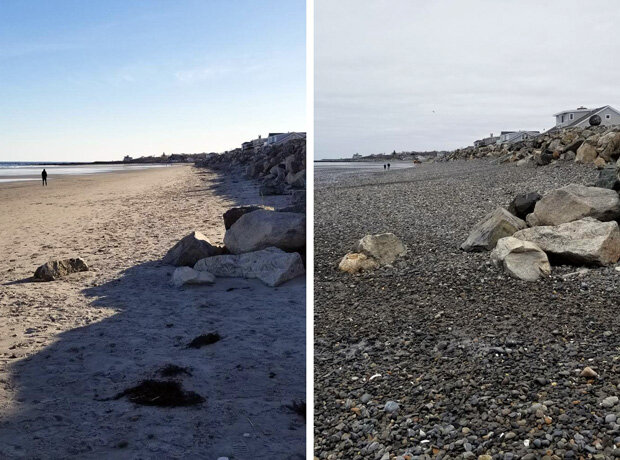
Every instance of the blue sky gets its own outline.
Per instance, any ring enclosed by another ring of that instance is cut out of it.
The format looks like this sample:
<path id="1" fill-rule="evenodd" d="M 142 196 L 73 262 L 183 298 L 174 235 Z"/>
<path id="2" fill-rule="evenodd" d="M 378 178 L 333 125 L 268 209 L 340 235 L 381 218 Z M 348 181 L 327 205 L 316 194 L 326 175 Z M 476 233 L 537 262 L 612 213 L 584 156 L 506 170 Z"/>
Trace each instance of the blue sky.
<path id="1" fill-rule="evenodd" d="M 71 161 L 120 160 L 126 153 L 135 156 L 166 153 L 222 151 L 236 147 L 243 141 L 271 131 L 305 130 L 305 2 L 300 0 L 134 1 L 0 0 L 0 161 Z"/>

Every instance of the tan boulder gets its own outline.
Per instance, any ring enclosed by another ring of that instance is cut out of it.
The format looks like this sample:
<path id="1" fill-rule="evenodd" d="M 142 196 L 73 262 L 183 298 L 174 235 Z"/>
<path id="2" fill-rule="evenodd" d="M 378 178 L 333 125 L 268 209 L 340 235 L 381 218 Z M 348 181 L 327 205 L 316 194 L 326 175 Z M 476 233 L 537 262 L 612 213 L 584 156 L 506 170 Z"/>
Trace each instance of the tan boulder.
<path id="1" fill-rule="evenodd" d="M 495 266 L 502 267 L 510 276 L 527 281 L 535 281 L 542 276 L 548 276 L 551 272 L 551 267 L 547 255 L 537 244 L 512 237 L 500 238 L 491 254 L 491 260 Z"/>
<path id="2" fill-rule="evenodd" d="M 575 162 L 580 163 L 591 163 L 597 158 L 598 154 L 595 145 L 591 144 L 591 143 L 587 141 L 582 143 L 580 147 L 578 148 L 576 153 Z"/>
<path id="3" fill-rule="evenodd" d="M 369 257 L 365 254 L 355 253 L 347 253 L 341 260 L 339 264 L 338 268 L 342 271 L 352 274 L 358 273 L 364 271 L 368 271 L 376 268 L 380 265 L 373 257 Z"/>
<path id="4" fill-rule="evenodd" d="M 357 244 L 353 252 L 364 254 L 374 259 L 380 264 L 391 264 L 399 256 L 406 254 L 406 248 L 400 239 L 392 233 L 382 233 L 384 234 L 368 235 L 364 236 Z"/>

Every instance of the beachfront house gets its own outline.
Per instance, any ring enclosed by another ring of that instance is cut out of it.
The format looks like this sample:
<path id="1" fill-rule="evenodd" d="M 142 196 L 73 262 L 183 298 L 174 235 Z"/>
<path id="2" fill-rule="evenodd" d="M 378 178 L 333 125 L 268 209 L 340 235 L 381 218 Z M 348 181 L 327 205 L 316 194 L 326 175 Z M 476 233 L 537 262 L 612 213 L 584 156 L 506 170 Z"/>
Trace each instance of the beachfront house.
<path id="1" fill-rule="evenodd" d="M 253 150 L 262 146 L 265 145 L 265 139 L 262 138 L 262 135 L 259 135 L 257 139 L 253 139 L 253 140 L 242 143 L 242 151 L 246 151 Z"/>
<path id="2" fill-rule="evenodd" d="M 541 133 L 538 131 L 502 131 L 502 132 L 497 143 L 500 144 L 511 144 L 531 139 L 539 135 Z"/>
<path id="3" fill-rule="evenodd" d="M 493 136 L 492 132 L 489 137 L 481 139 L 474 141 L 474 147 L 481 147 L 497 143 L 498 139 L 499 141 L 499 136 Z"/>
<path id="4" fill-rule="evenodd" d="M 584 128 L 590 126 L 590 119 L 595 115 L 601 118 L 601 125 L 607 126 L 620 124 L 620 112 L 614 108 L 608 105 L 593 109 L 589 109 L 583 106 L 573 110 L 567 110 L 554 114 L 556 118 L 556 128 L 570 128 L 577 127 Z"/>
<path id="5" fill-rule="evenodd" d="M 306 139 L 306 132 L 289 132 L 287 133 L 269 133 L 266 143 L 266 145 L 276 145 L 283 144 L 292 140 L 299 139 Z"/>

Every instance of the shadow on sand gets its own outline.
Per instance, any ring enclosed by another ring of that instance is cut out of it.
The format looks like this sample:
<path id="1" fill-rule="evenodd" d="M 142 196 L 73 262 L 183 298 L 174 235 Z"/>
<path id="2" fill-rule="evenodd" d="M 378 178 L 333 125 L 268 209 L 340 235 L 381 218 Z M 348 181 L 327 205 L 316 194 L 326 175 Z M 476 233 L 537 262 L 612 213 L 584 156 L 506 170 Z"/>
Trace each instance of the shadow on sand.
<path id="1" fill-rule="evenodd" d="M 104 320 L 58 334 L 55 342 L 33 355 L 10 366 L 16 405 L 0 421 L 0 458 L 216 458 L 223 455 L 232 458 L 305 458 L 305 427 L 303 418 L 286 408 L 292 401 L 305 399 L 305 283 L 303 279 L 294 280 L 278 288 L 269 288 L 254 280 L 219 278 L 214 286 L 200 286 L 178 289 L 169 286 L 168 281 L 174 267 L 149 262 L 129 268 L 118 278 L 99 286 L 84 289 L 85 302 L 115 311 Z M 163 408 L 133 404 L 125 398 L 103 401 L 146 379 L 161 378 L 160 369 L 170 364 L 190 370 L 168 378 L 180 382 L 184 388 L 205 398 L 205 402 L 191 407 Z M 196 336 L 218 332 L 222 340 L 198 349 L 186 347 Z"/>

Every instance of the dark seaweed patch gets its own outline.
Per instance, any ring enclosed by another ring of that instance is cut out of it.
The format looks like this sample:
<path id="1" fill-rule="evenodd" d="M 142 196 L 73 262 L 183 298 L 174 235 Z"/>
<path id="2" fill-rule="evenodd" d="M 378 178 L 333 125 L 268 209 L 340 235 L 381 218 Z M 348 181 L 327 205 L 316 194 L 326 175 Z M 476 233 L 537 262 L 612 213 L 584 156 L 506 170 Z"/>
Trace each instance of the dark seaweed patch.
<path id="1" fill-rule="evenodd" d="M 130 401 L 137 404 L 143 405 L 165 407 L 176 407 L 189 406 L 199 404 L 206 400 L 195 392 L 183 390 L 181 386 L 178 382 L 153 380 L 148 379 L 135 386 L 125 390 L 114 397 L 115 400 L 125 397 Z"/>
<path id="2" fill-rule="evenodd" d="M 195 338 L 188 344 L 187 348 L 200 348 L 204 346 L 213 344 L 219 341 L 222 337 L 216 332 L 214 333 L 210 333 L 201 335 Z"/>
<path id="3" fill-rule="evenodd" d="M 190 376 L 192 375 L 188 368 L 181 367 L 174 364 L 168 364 L 159 370 L 160 375 L 164 377 L 172 377 L 177 376 L 181 374 L 185 374 Z"/>

